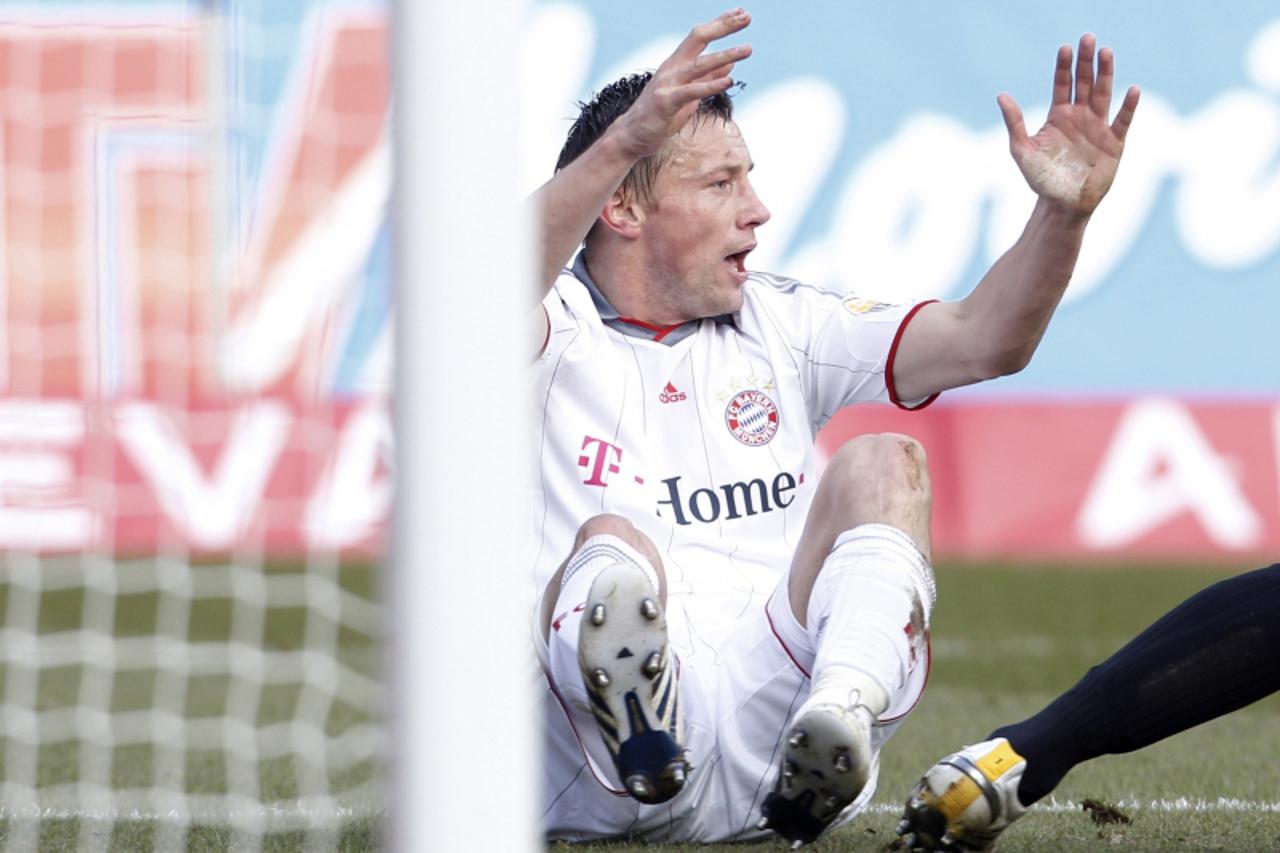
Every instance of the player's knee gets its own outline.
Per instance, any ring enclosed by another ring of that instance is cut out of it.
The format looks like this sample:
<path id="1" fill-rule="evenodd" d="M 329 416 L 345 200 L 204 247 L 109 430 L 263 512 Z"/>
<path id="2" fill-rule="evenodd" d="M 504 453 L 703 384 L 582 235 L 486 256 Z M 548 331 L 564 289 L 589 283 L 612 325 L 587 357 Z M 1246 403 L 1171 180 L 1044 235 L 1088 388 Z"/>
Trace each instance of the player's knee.
<path id="1" fill-rule="evenodd" d="M 575 539 L 574 550 L 578 549 L 591 537 L 599 535 L 613 535 L 626 541 L 637 532 L 631 522 L 623 516 L 611 514 L 602 514 L 589 518 L 579 529 Z"/>
<path id="2" fill-rule="evenodd" d="M 575 553 L 588 540 L 594 536 L 603 535 L 610 535 L 619 539 L 636 550 L 657 568 L 661 568 L 661 560 L 656 547 L 650 539 L 625 517 L 614 514 L 601 514 L 590 518 L 579 528 L 574 545 Z"/>
<path id="3" fill-rule="evenodd" d="M 836 490 L 836 502 L 855 522 L 872 521 L 886 521 L 892 523 L 902 516 L 915 516 L 929 511 L 931 491 L 925 451 L 919 442 L 909 436 L 891 433 L 861 435 L 843 445 L 831 459 L 823 476 L 824 486 Z"/>

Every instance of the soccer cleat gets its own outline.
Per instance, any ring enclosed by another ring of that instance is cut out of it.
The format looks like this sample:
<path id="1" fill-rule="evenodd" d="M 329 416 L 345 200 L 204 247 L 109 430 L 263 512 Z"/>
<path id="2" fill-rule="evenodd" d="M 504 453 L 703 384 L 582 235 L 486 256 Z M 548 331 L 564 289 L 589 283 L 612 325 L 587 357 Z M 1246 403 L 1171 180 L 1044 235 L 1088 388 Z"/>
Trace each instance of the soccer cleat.
<path id="1" fill-rule="evenodd" d="M 908 799 L 896 832 L 904 838 L 907 849 L 914 851 L 989 851 L 999 835 L 1028 810 L 1018 799 L 1017 790 L 1027 764 L 1004 737 L 967 747 L 942 759 L 927 771 Z"/>
<path id="2" fill-rule="evenodd" d="M 665 617 L 657 595 L 643 569 L 630 563 L 617 563 L 603 570 L 591 585 L 586 608 L 590 617 L 581 624 L 578 649 L 579 663 L 594 716 L 628 794 L 643 803 L 656 804 L 669 800 L 681 791 L 692 769 L 685 754 L 676 665 L 668 649 Z"/>
<path id="3" fill-rule="evenodd" d="M 862 791 L 868 782 L 872 760 L 870 729 L 874 716 L 868 708 L 858 703 L 856 692 L 852 705 L 833 700 L 833 692 L 826 691 L 820 696 L 815 694 L 799 709 L 787 733 L 777 782 L 762 804 L 762 819 L 757 825 L 759 829 L 770 829 L 791 842 L 793 849 L 815 840 Z"/>

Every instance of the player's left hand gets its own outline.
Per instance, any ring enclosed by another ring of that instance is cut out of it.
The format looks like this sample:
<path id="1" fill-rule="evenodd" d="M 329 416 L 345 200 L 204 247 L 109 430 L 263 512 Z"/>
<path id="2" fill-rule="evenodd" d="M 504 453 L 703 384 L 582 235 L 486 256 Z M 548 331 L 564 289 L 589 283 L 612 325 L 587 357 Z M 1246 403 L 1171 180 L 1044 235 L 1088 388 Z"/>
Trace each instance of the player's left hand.
<path id="1" fill-rule="evenodd" d="M 998 101 L 1009 135 L 1011 154 L 1027 181 L 1039 197 L 1086 216 L 1095 209 L 1112 184 L 1139 98 L 1139 88 L 1130 86 L 1113 122 L 1108 124 L 1114 74 L 1114 55 L 1108 47 L 1097 51 L 1097 70 L 1094 66 L 1096 39 L 1091 33 L 1081 36 L 1073 78 L 1071 46 L 1061 45 L 1057 55 L 1051 107 L 1044 126 L 1033 136 L 1028 136 L 1021 110 L 1009 94 L 1000 94 Z"/>

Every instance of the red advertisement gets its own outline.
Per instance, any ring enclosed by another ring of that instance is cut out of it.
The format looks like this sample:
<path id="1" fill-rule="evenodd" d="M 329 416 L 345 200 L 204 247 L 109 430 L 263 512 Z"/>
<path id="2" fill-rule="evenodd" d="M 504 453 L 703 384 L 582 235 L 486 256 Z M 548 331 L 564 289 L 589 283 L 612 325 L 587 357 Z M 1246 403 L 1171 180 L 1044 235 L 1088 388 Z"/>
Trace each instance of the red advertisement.
<path id="1" fill-rule="evenodd" d="M 1154 397 L 1100 402 L 997 402 L 935 405 L 916 414 L 878 407 L 845 410 L 829 423 L 819 437 L 827 455 L 849 438 L 864 432 L 902 432 L 920 440 L 927 451 L 935 497 L 933 521 L 935 549 L 940 556 L 972 558 L 1114 558 L 1188 561 L 1249 558 L 1274 559 L 1280 552 L 1280 403 L 1273 401 L 1193 401 Z"/>
<path id="2" fill-rule="evenodd" d="M 295 556 L 318 551 L 375 555 L 385 546 L 391 501 L 389 388 L 392 314 L 386 213 L 393 185 L 389 140 L 390 82 L 385 9 L 319 4 L 263 22 L 232 21 L 219 49 L 209 22 L 182 4 L 132 10 L 86 7 L 72 15 L 22 6 L 0 23 L 0 548 L 53 552 L 91 550 L 128 554 L 168 549 Z M 899 430 L 920 438 L 929 454 L 935 497 L 935 545 L 941 557 L 1221 559 L 1280 554 L 1280 404 L 1273 400 L 1115 399 L 941 403 L 917 414 L 867 407 L 841 413 L 819 437 L 827 452 L 858 432 Z M 234 41 L 237 25 L 287 35 L 278 42 Z"/>

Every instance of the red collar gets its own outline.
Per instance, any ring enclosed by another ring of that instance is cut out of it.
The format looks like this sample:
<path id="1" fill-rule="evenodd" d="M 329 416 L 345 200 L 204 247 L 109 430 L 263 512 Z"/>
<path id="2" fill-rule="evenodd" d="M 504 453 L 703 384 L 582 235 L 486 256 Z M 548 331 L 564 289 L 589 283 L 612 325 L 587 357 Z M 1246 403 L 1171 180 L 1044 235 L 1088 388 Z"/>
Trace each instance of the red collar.
<path id="1" fill-rule="evenodd" d="M 616 320 L 630 325 L 645 329 L 654 333 L 653 341 L 660 341 L 669 333 L 685 324 L 679 323 L 667 326 L 656 325 L 637 319 L 619 316 Z"/>

